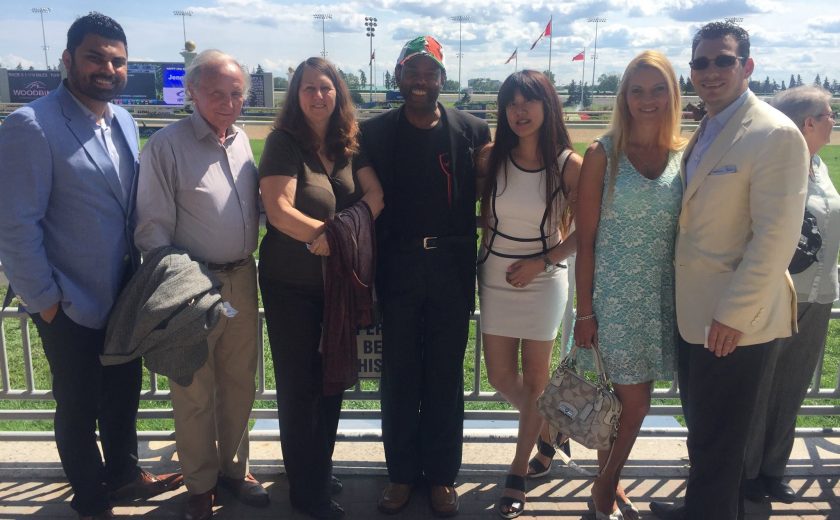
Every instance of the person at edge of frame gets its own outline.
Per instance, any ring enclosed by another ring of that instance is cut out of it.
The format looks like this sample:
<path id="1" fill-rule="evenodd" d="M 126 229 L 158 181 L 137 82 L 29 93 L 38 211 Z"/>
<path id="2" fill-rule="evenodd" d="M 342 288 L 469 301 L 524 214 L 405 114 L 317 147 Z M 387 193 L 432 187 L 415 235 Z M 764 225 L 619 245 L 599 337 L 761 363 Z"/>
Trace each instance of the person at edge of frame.
<path id="1" fill-rule="evenodd" d="M 111 504 L 116 501 L 148 498 L 181 486 L 183 479 L 180 474 L 154 475 L 139 467 L 136 425 L 142 367 L 140 358 L 125 365 L 102 367 L 99 357 L 104 345 L 106 323 L 118 296 L 140 262 L 133 240 L 133 220 L 137 181 L 139 144 L 136 124 L 126 110 L 110 102 L 124 90 L 127 80 L 127 38 L 121 26 L 113 19 L 95 11 L 76 19 L 69 29 L 62 61 L 69 75 L 57 89 L 10 114 L 0 126 L 0 179 L 5 188 L 0 191 L 0 258 L 13 291 L 37 327 L 52 377 L 52 390 L 56 405 L 54 427 L 56 444 L 63 469 L 74 493 L 70 505 L 82 519 L 113 519 Z M 103 451 L 97 446 L 97 424 Z"/>

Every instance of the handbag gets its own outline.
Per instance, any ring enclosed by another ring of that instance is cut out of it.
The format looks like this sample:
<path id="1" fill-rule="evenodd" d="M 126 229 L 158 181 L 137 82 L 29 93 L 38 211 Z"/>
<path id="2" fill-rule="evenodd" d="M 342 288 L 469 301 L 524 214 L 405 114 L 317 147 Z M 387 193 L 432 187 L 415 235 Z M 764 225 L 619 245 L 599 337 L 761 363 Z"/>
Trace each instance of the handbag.
<path id="1" fill-rule="evenodd" d="M 797 274 L 802 272 L 809 268 L 813 263 L 817 262 L 817 254 L 820 250 L 822 245 L 822 237 L 817 225 L 816 217 L 807 209 L 805 209 L 800 238 L 788 269 L 791 274 Z"/>
<path id="2" fill-rule="evenodd" d="M 594 383 L 575 371 L 578 346 L 572 346 L 571 350 L 562 360 L 537 402 L 538 410 L 552 428 L 569 437 L 587 448 L 601 450 L 610 449 L 617 434 L 619 417 L 622 409 L 621 402 L 612 390 L 610 381 L 604 369 L 600 352 L 597 346 L 592 347 L 598 378 Z"/>

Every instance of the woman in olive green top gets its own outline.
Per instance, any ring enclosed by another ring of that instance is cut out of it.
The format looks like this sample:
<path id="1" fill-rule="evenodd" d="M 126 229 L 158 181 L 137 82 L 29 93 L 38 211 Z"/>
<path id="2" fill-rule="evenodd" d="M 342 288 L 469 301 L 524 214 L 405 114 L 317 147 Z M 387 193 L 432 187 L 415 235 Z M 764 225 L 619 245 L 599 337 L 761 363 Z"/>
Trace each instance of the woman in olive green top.
<path id="1" fill-rule="evenodd" d="M 267 233 L 260 246 L 259 280 L 277 384 L 277 396 L 283 458 L 289 482 L 290 501 L 294 507 L 316 518 L 340 518 L 345 512 L 329 495 L 340 490 L 341 484 L 331 473 L 331 461 L 343 395 L 323 395 L 321 356 L 319 350 L 324 303 L 322 257 L 331 254 L 324 233 L 325 222 L 338 212 L 363 199 L 376 217 L 383 208 L 382 190 L 373 170 L 356 162 L 358 128 L 348 90 L 332 64 L 315 56 L 298 65 L 290 84 L 285 105 L 266 141 L 259 169 L 261 195 L 267 217 Z"/>

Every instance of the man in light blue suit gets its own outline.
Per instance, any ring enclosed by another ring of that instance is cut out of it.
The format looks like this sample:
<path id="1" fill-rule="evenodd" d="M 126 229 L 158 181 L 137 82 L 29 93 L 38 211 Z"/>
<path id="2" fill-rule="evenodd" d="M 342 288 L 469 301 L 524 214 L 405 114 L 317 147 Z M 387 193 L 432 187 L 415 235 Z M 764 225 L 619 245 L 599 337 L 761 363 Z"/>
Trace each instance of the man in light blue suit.
<path id="1" fill-rule="evenodd" d="M 108 317 L 120 291 L 138 263 L 132 226 L 139 152 L 136 125 L 127 111 L 109 102 L 125 88 L 127 73 L 126 36 L 117 21 L 96 12 L 77 19 L 68 32 L 67 48 L 62 57 L 69 76 L 58 89 L 11 114 L 0 128 L 0 257 L 11 286 L 38 329 L 53 378 L 53 394 L 56 401 L 55 430 L 57 449 L 75 495 L 71 503 L 81 519 L 112 518 L 110 500 L 149 497 L 180 485 L 180 475 L 155 477 L 137 466 L 136 418 L 141 384 L 141 361 L 105 368 L 99 362 Z M 102 454 L 96 443 L 97 422 L 102 444 Z"/>

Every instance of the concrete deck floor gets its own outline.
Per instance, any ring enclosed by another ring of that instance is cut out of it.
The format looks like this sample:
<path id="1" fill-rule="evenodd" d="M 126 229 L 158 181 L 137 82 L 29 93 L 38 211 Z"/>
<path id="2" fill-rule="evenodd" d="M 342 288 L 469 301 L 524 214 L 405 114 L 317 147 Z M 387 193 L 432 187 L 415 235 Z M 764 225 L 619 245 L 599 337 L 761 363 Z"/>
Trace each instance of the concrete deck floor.
<path id="1" fill-rule="evenodd" d="M 53 443 L 45 441 L 5 441 L 0 444 L 0 519 L 42 518 L 72 519 L 77 517 L 69 506 L 71 491 L 63 476 Z M 797 439 L 788 474 L 800 500 L 790 505 L 776 503 L 748 504 L 747 519 L 840 519 L 840 499 L 837 494 L 840 475 L 840 440 L 824 438 Z M 648 438 L 639 439 L 624 472 L 623 484 L 645 518 L 653 518 L 648 507 L 649 500 L 679 501 L 684 492 L 684 479 L 687 473 L 685 442 L 682 438 Z M 555 461 L 551 477 L 529 482 L 527 511 L 521 518 L 590 518 L 586 506 L 595 458 L 595 453 L 573 443 L 573 454 L 577 469 Z M 376 511 L 375 502 L 387 480 L 381 443 L 371 442 L 339 442 L 335 456 L 335 473 L 344 481 L 344 492 L 336 498 L 346 510 L 348 519 L 388 519 Z M 464 461 L 457 485 L 461 498 L 461 519 L 498 518 L 493 510 L 514 446 L 510 443 L 475 443 L 464 445 Z M 269 508 L 257 509 L 239 504 L 228 495 L 222 494 L 216 509 L 218 519 L 305 518 L 290 507 L 287 496 L 287 483 L 280 459 L 279 442 L 252 441 L 252 470 L 270 491 L 272 502 Z M 181 489 L 145 502 L 117 505 L 114 510 L 118 517 L 139 517 L 151 519 L 176 519 L 181 517 L 187 493 Z M 151 471 L 160 473 L 177 470 L 178 465 L 174 443 L 169 441 L 141 442 L 142 465 Z M 416 489 L 408 508 L 395 518 L 406 519 L 432 518 L 425 491 Z"/>

